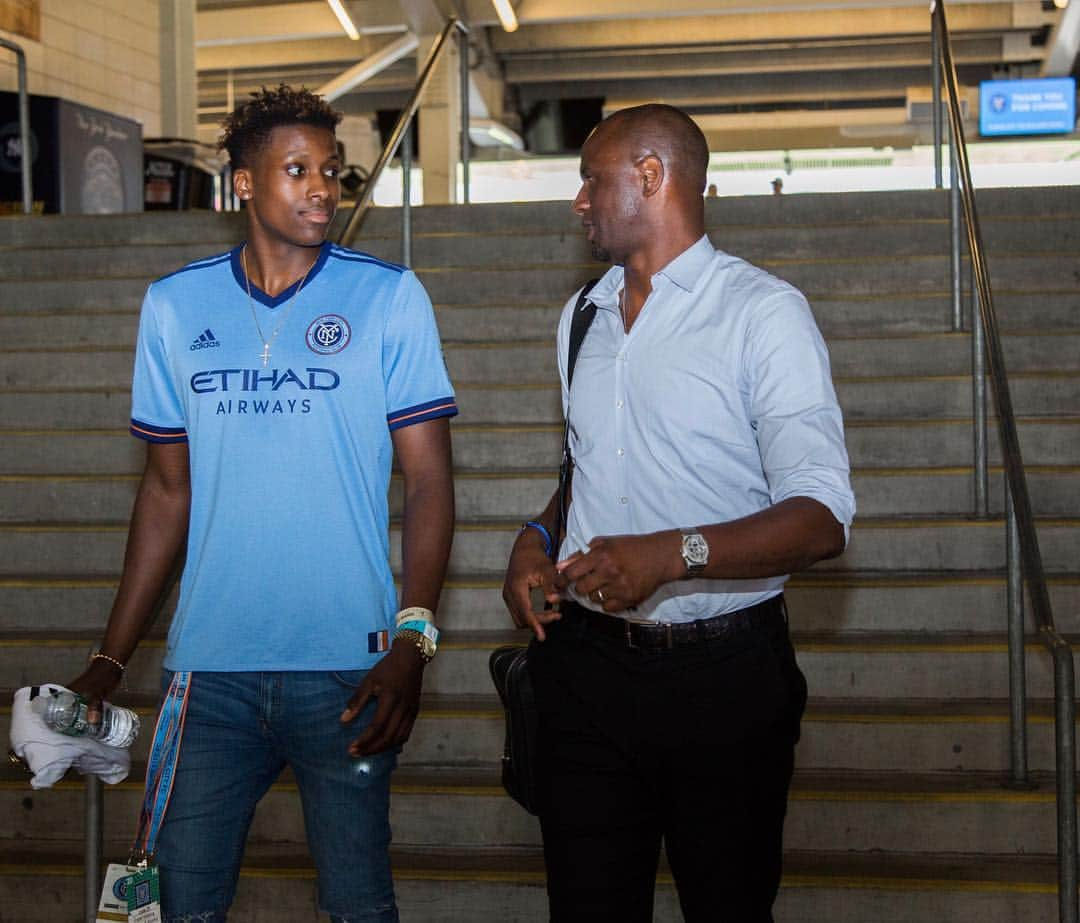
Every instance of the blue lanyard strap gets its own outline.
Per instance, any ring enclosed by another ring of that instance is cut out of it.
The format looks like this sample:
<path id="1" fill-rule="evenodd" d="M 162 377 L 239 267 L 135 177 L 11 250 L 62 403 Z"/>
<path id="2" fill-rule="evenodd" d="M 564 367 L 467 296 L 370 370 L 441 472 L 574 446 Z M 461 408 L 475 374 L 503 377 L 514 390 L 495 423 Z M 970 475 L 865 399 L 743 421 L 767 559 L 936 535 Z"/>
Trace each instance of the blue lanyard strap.
<path id="1" fill-rule="evenodd" d="M 145 793 L 130 864 L 148 861 L 153 855 L 159 830 L 163 820 L 172 789 L 186 714 L 191 680 L 191 672 L 176 672 L 163 702 L 156 725 L 146 775 Z"/>

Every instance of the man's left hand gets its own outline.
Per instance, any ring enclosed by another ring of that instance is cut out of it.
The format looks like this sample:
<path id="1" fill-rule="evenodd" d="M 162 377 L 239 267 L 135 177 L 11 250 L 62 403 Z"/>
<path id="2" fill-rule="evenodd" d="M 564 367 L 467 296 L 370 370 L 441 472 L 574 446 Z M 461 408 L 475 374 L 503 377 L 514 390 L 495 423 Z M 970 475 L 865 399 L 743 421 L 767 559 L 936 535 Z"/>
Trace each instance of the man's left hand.
<path id="1" fill-rule="evenodd" d="M 557 570 L 574 585 L 577 592 L 603 607 L 604 611 L 612 613 L 633 608 L 649 597 L 663 584 L 679 579 L 686 570 L 681 555 L 681 534 L 676 530 L 640 535 L 599 536 L 590 541 L 587 553 L 578 552 L 558 563 Z"/>
<path id="2" fill-rule="evenodd" d="M 354 720 L 373 697 L 378 702 L 371 722 L 349 747 L 349 754 L 354 757 L 362 757 L 401 746 L 408 740 L 419 710 L 424 663 L 416 646 L 405 641 L 396 641 L 387 655 L 372 668 L 354 693 L 340 719 L 344 724 Z"/>

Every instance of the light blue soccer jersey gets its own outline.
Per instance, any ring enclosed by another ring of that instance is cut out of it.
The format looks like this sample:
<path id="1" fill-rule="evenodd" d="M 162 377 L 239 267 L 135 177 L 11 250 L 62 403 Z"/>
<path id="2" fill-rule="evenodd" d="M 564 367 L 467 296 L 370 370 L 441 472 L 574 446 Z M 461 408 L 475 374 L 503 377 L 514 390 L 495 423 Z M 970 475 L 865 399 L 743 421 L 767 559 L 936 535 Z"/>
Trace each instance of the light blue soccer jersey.
<path id="1" fill-rule="evenodd" d="M 393 429 L 457 413 L 429 297 L 410 270 L 325 242 L 298 295 L 295 284 L 273 299 L 252 286 L 251 300 L 267 339 L 278 329 L 266 368 L 240 262 L 240 249 L 193 263 L 151 285 L 143 301 L 133 383 L 132 434 L 149 441 L 189 443 L 192 496 L 187 554 L 178 607 L 169 634 L 165 666 L 175 670 L 316 670 L 368 668 L 380 658 L 398 604 L 390 567 L 388 491 Z"/>

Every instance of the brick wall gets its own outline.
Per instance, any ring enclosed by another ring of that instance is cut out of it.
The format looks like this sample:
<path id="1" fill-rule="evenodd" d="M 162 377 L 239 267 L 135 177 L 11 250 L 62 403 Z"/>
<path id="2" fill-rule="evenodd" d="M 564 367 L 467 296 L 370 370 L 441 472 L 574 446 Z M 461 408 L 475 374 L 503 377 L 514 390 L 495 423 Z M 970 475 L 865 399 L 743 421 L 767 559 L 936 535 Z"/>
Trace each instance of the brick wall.
<path id="1" fill-rule="evenodd" d="M 0 34 L 21 45 L 27 54 L 29 92 L 33 94 L 57 96 L 142 122 L 144 138 L 161 134 L 161 110 L 158 0 L 40 0 L 40 42 L 5 31 Z M 17 90 L 15 55 L 0 49 L 0 90 Z"/>

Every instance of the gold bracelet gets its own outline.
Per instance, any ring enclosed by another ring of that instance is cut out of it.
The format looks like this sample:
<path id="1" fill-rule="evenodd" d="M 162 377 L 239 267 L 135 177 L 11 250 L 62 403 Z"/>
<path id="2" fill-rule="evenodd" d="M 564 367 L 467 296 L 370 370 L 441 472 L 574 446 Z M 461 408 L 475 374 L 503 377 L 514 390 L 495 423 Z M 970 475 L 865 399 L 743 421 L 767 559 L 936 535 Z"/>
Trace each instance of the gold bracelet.
<path id="1" fill-rule="evenodd" d="M 126 665 L 118 660 L 99 651 L 92 654 L 90 658 L 91 662 L 95 660 L 104 660 L 119 668 L 119 669 L 123 675 L 126 671 Z"/>

